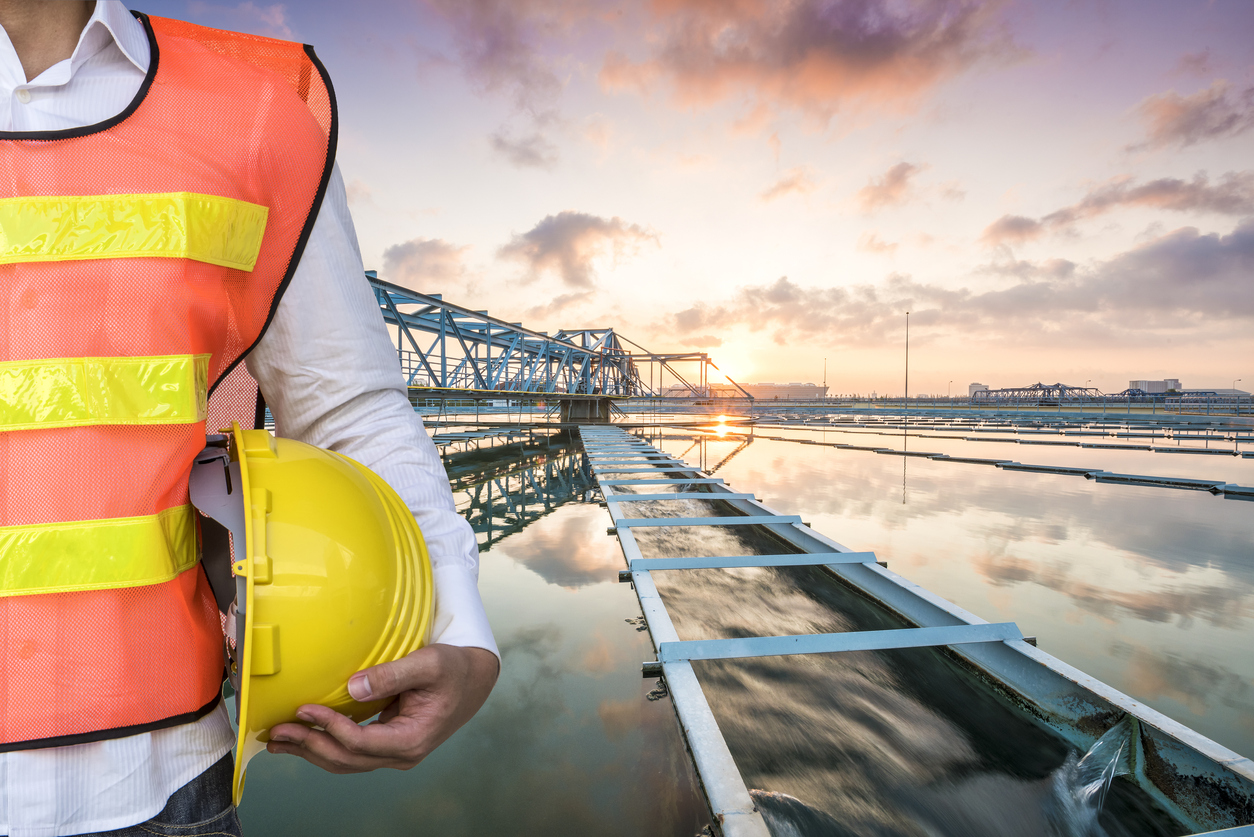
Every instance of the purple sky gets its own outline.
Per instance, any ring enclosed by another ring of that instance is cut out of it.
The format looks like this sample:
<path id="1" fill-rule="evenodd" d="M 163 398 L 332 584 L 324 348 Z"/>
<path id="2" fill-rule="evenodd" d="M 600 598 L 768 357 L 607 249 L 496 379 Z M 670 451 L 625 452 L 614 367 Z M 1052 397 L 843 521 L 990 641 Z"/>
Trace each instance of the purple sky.
<path id="1" fill-rule="evenodd" d="M 281 4 L 157 0 L 139 10 L 313 43 L 333 77 L 342 115 L 340 156 L 366 264 L 387 279 L 544 330 L 609 326 L 656 351 L 701 349 L 737 380 L 819 381 L 825 357 L 832 391 L 900 393 L 905 311 L 911 311 L 911 393 L 964 392 L 972 380 L 1003 387 L 1055 380 L 1117 392 L 1132 378 L 1179 377 L 1187 387 L 1254 386 L 1254 5 L 1245 0 L 1040 2 L 668 0 L 622 3 L 594 0 L 310 0 Z"/>

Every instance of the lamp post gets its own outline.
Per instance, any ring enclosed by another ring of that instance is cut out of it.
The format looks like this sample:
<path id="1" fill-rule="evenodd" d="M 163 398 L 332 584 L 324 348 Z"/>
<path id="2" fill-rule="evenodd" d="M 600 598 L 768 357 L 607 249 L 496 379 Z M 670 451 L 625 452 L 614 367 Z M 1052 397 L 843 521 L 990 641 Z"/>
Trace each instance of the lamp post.
<path id="1" fill-rule="evenodd" d="M 904 384 L 905 392 L 903 398 L 903 402 L 904 408 L 908 410 L 908 389 L 909 353 L 909 312 L 907 311 L 905 315 L 905 367 Z"/>
<path id="2" fill-rule="evenodd" d="M 947 399 L 949 399 L 953 396 L 951 396 L 952 379 L 948 382 L 947 389 Z"/>

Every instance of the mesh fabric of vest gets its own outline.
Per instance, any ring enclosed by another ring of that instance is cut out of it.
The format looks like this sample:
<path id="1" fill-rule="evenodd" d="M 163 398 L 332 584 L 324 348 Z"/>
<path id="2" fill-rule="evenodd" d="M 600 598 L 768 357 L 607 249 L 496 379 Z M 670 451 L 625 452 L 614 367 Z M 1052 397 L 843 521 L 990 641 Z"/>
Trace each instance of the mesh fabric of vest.
<path id="1" fill-rule="evenodd" d="M 209 354 L 211 432 L 235 419 L 251 427 L 257 386 L 242 368 L 242 357 L 260 339 L 305 244 L 335 158 L 335 116 L 332 90 L 311 49 L 295 44 L 142 16 L 152 47 L 152 66 L 138 97 L 125 112 L 103 124 L 70 131 L 0 135 L 0 197 L 110 195 L 186 192 L 228 197 L 270 209 L 256 266 L 250 273 L 183 258 L 124 258 L 0 265 L 0 361 Z M 104 739 L 186 722 L 211 709 L 222 680 L 221 620 L 203 572 L 198 565 L 165 583 L 81 592 L 0 596 L 0 751 Z M 0 527 L 146 516 L 188 503 L 187 482 L 193 456 L 204 446 L 205 422 L 171 425 L 99 425 L 0 432 Z M 107 556 L 83 555 L 82 561 L 103 560 Z"/>

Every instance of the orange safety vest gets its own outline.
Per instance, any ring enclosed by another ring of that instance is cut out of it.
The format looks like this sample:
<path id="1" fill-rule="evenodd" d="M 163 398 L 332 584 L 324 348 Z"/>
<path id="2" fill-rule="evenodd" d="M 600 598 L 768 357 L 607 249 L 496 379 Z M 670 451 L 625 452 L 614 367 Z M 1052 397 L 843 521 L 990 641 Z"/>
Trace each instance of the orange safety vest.
<path id="1" fill-rule="evenodd" d="M 223 672 L 222 621 L 199 562 L 199 529 L 186 487 L 193 458 L 205 445 L 206 418 L 214 430 L 232 417 L 253 421 L 256 388 L 240 362 L 263 334 L 308 238 L 330 175 L 336 144 L 335 104 L 326 74 L 310 47 L 137 14 L 149 34 L 152 66 L 130 107 L 104 123 L 63 131 L 0 134 L 0 584 L 0 751 L 83 743 L 172 726 L 204 716 L 218 701 Z"/>

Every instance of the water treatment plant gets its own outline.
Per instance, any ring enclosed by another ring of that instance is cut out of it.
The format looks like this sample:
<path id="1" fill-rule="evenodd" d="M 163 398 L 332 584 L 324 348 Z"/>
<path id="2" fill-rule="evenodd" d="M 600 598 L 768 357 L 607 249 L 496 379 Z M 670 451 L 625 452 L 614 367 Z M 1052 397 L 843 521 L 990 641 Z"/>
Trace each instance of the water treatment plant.
<path id="1" fill-rule="evenodd" d="M 1254 751 L 1249 631 L 1253 425 L 1240 402 L 1191 405 L 1059 397 L 989 404 L 741 399 L 731 414 L 717 414 L 725 399 L 665 397 L 649 386 L 646 364 L 683 376 L 682 362 L 713 366 L 713 359 L 637 354 L 613 332 L 543 335 L 375 282 L 376 292 L 414 382 L 413 397 L 448 468 L 458 506 L 478 535 L 483 560 L 481 587 L 501 642 L 506 673 L 480 719 L 431 758 L 435 768 L 382 780 L 387 792 L 439 804 L 353 814 L 353 824 L 385 833 L 412 815 L 436 833 L 823 835 L 1187 835 L 1234 828 L 1254 821 L 1254 766 L 1238 753 Z M 318 799 L 322 776 L 292 764 L 255 766 L 254 787 L 302 788 L 291 805 L 246 815 L 265 830 L 339 821 L 338 809 Z"/>

